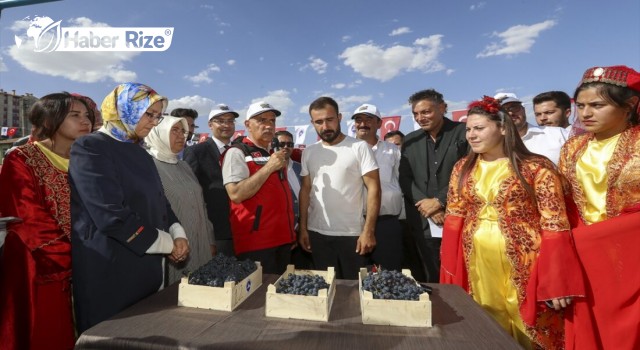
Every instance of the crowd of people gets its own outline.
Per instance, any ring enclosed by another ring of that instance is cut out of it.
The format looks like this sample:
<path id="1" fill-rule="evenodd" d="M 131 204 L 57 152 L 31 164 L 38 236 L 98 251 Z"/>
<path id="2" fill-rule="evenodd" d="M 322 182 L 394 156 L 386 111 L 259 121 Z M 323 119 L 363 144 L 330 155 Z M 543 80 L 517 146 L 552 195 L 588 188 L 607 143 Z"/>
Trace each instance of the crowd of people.
<path id="1" fill-rule="evenodd" d="M 340 126 L 343 116 L 334 98 L 321 96 L 309 104 L 309 118 L 320 140 L 302 150 L 294 147 L 293 134 L 275 129 L 280 110 L 264 101 L 251 104 L 243 117 L 226 105 L 218 105 L 207 117 L 212 136 L 199 144 L 184 147 L 195 131 L 196 110 L 181 107 L 167 114 L 167 99 L 148 86 L 136 83 L 120 84 L 104 98 L 100 110 L 89 97 L 63 92 L 41 97 L 28 113 L 34 131 L 27 142 L 8 153 L 0 173 L 0 216 L 16 216 L 22 221 L 10 223 L 0 253 L 0 349 L 73 348 L 77 335 L 167 286 L 218 254 L 259 261 L 265 273 L 281 275 L 289 264 L 321 270 L 334 266 L 337 278 L 356 279 L 360 268 L 372 265 L 391 270 L 409 268 L 416 281 L 458 284 L 525 349 L 640 349 L 640 276 L 634 272 L 640 258 L 634 251 L 640 239 L 640 73 L 626 66 L 592 67 L 585 72 L 573 96 L 577 117 L 571 125 L 571 97 L 562 91 L 543 92 L 532 99 L 537 126 L 528 123 L 521 99 L 509 92 L 485 97 L 469 104 L 466 123 L 449 120 L 444 95 L 433 89 L 418 91 L 408 99 L 418 129 L 407 135 L 395 130 L 378 137 L 383 117 L 375 104 L 362 104 L 350 116 L 356 128 L 355 138 L 344 134 Z M 232 140 L 239 117 L 247 135 Z"/>

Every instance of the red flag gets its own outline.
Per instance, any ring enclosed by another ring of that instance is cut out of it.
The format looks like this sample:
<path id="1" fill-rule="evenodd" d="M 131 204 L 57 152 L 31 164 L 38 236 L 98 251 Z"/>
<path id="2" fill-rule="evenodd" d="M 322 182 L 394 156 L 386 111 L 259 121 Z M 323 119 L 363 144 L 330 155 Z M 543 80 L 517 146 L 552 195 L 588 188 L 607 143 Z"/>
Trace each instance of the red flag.
<path id="1" fill-rule="evenodd" d="M 209 133 L 200 133 L 199 136 L 198 143 L 200 143 L 205 142 L 208 137 L 209 137 Z"/>
<path id="2" fill-rule="evenodd" d="M 244 136 L 245 130 L 236 130 L 231 139 L 233 140 L 237 138 L 239 136 Z"/>
<path id="3" fill-rule="evenodd" d="M 465 110 L 456 110 L 451 112 L 453 121 L 466 122 L 467 118 L 467 114 L 468 110 L 464 109 Z"/>
<path id="4" fill-rule="evenodd" d="M 286 131 L 287 129 L 287 127 L 278 127 L 277 126 L 276 131 Z"/>
<path id="5" fill-rule="evenodd" d="M 9 137 L 13 137 L 16 133 L 18 130 L 18 128 L 16 127 L 12 127 L 7 130 L 7 136 Z"/>
<path id="6" fill-rule="evenodd" d="M 386 117 L 382 117 L 382 123 L 380 131 L 381 135 L 380 136 L 383 140 L 387 132 L 392 131 L 398 130 L 400 125 L 401 120 L 401 116 L 390 116 Z"/>

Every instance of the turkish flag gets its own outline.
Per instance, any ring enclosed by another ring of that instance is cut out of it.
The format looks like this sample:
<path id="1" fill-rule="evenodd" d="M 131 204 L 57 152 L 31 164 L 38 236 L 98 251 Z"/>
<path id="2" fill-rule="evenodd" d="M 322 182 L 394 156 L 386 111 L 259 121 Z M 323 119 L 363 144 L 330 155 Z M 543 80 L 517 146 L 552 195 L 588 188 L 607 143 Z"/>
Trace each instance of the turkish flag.
<path id="1" fill-rule="evenodd" d="M 401 116 L 390 116 L 386 117 L 382 117 L 381 134 L 380 136 L 383 140 L 387 132 L 398 130 L 400 125 L 401 120 Z"/>
<path id="2" fill-rule="evenodd" d="M 287 129 L 287 127 L 278 127 L 277 126 L 276 131 L 286 131 Z"/>
<path id="3" fill-rule="evenodd" d="M 205 142 L 208 137 L 209 137 L 209 133 L 200 133 L 199 136 L 198 143 L 200 143 Z"/>
<path id="4" fill-rule="evenodd" d="M 9 137 L 13 137 L 16 133 L 18 130 L 18 128 L 14 127 L 7 129 L 7 136 Z"/>
<path id="5" fill-rule="evenodd" d="M 244 136 L 245 130 L 236 130 L 231 139 L 233 140 L 237 138 L 239 136 Z"/>
<path id="6" fill-rule="evenodd" d="M 464 109 L 465 110 L 456 110 L 451 112 L 453 121 L 466 122 L 467 118 L 467 114 L 468 110 Z"/>

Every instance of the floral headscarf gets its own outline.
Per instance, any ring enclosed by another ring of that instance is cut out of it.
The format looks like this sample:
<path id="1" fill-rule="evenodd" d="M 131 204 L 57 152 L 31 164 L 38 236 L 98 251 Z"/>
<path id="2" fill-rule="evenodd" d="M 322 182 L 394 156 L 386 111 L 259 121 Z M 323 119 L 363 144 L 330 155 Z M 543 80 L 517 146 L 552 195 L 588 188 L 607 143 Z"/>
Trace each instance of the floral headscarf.
<path id="1" fill-rule="evenodd" d="M 167 99 L 148 86 L 137 83 L 123 83 L 116 87 L 110 94 L 106 96 L 102 103 L 102 113 L 104 124 L 100 131 L 109 135 L 122 142 L 140 142 L 139 138 L 135 133 L 136 126 L 144 114 L 151 105 L 159 101 L 163 102 L 163 113 L 167 106 Z"/>
<path id="2" fill-rule="evenodd" d="M 153 128 L 149 134 L 145 139 L 145 144 L 148 148 L 148 152 L 156 159 L 165 163 L 176 164 L 178 160 L 177 154 L 171 150 L 170 140 L 171 128 L 176 124 L 181 123 L 184 130 L 189 130 L 187 119 L 170 116 L 165 116 L 162 122 Z"/>

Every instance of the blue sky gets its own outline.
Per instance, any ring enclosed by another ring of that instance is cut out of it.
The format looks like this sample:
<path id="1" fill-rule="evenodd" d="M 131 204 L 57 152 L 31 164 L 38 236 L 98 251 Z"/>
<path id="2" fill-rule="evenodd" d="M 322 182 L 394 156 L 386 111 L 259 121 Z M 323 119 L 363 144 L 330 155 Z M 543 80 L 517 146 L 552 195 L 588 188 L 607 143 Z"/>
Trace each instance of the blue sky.
<path id="1" fill-rule="evenodd" d="M 563 90 L 571 95 L 584 70 L 590 66 L 624 64 L 640 70 L 640 0 L 626 0 L 605 2 L 592 0 L 526 1 L 327 0 L 323 1 L 286 0 L 182 1 L 159 0 L 153 1 L 121 0 L 99 1 L 66 0 L 58 2 L 5 9 L 0 20 L 0 87 L 21 94 L 29 92 L 37 96 L 62 90 L 82 93 L 99 102 L 121 81 L 138 81 L 149 85 L 170 99 L 170 108 L 189 107 L 199 110 L 199 132 L 206 132 L 207 111 L 220 102 L 243 113 L 253 101 L 266 100 L 282 111 L 278 127 L 309 124 L 307 105 L 319 96 L 328 95 L 338 100 L 345 122 L 360 103 L 376 104 L 384 115 L 402 115 L 401 131 L 409 132 L 414 128 L 407 99 L 413 92 L 426 88 L 434 88 L 443 93 L 451 110 L 462 109 L 473 99 L 503 91 L 514 92 L 526 102 L 542 91 Z M 172 46 L 165 52 L 101 52 L 89 53 L 67 52 L 38 53 L 15 45 L 14 35 L 25 36 L 24 18 L 28 16 L 47 16 L 67 27 L 105 24 L 112 27 L 175 27 Z"/>

